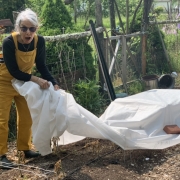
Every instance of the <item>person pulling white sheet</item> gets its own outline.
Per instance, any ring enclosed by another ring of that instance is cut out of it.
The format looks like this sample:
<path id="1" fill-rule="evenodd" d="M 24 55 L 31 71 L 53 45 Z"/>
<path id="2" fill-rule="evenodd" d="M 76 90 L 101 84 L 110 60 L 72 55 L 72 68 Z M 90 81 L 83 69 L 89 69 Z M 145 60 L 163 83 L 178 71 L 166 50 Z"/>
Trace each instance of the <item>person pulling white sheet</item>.
<path id="1" fill-rule="evenodd" d="M 148 91 L 124 98 L 120 99 L 120 98 L 113 101 L 99 118 L 78 104 L 74 99 L 72 95 L 62 90 L 54 91 L 52 84 L 49 89 L 43 90 L 38 87 L 38 85 L 32 82 L 22 82 L 15 79 L 12 82 L 14 88 L 26 99 L 33 121 L 32 130 L 33 138 L 33 142 L 37 150 L 43 155 L 51 153 L 50 141 L 51 137 L 60 136 L 61 144 L 67 144 L 81 140 L 86 137 L 102 139 L 107 139 L 115 143 L 125 150 L 132 149 L 161 149 L 169 147 L 179 143 L 180 141 L 180 136 L 176 134 L 166 134 L 163 130 L 164 126 L 174 124 L 180 126 L 180 90 L 169 90 L 157 89 Z"/>

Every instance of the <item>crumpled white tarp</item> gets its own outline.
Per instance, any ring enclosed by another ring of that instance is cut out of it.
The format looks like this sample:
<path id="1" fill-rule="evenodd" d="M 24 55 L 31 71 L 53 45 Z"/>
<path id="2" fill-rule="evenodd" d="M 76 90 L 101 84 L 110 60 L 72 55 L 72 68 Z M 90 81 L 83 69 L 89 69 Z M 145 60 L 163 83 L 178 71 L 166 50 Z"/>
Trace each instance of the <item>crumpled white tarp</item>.
<path id="1" fill-rule="evenodd" d="M 22 82 L 17 80 L 13 80 L 12 83 L 14 87 L 27 101 L 33 121 L 32 129 L 33 137 L 33 142 L 38 151 L 43 155 L 51 153 L 50 139 L 55 136 L 60 136 L 60 144 L 66 144 L 78 141 L 86 137 L 103 139 L 107 139 L 115 143 L 125 150 L 132 149 L 163 149 L 180 143 L 180 135 L 176 134 L 167 134 L 163 131 L 164 125 L 172 125 L 177 124 L 180 128 L 180 90 L 170 89 L 155 89 L 147 91 L 131 96 L 124 98 L 120 98 L 113 101 L 99 119 L 98 117 L 97 117 L 83 107 L 76 103 L 72 95 L 62 90 L 55 91 L 52 85 L 46 90 L 42 90 L 36 83 L 30 82 Z"/>

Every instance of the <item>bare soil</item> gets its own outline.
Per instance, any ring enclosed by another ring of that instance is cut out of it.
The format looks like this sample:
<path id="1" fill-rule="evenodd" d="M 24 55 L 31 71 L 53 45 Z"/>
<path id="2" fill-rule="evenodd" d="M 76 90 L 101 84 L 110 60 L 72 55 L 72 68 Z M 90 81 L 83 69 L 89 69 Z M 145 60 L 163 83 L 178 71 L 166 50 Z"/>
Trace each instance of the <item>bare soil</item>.
<path id="1" fill-rule="evenodd" d="M 16 169 L 10 169 L 8 170 L 0 169 L 0 180 L 43 180 L 47 179 L 52 180 L 60 179 L 69 180 L 126 180 L 131 179 L 138 180 L 180 180 L 180 171 L 179 173 L 180 166 L 180 144 L 163 150 L 131 150 L 125 151 L 113 143 L 107 140 L 100 140 L 89 138 L 85 139 L 75 143 L 63 146 L 59 146 L 57 151 L 49 155 L 45 156 L 41 156 L 37 158 L 31 159 L 26 159 L 25 165 L 23 163 Z M 16 146 L 14 142 L 9 144 L 9 150 L 8 157 L 16 163 L 19 161 L 16 155 Z M 61 159 L 61 167 L 59 170 L 56 163 Z"/>

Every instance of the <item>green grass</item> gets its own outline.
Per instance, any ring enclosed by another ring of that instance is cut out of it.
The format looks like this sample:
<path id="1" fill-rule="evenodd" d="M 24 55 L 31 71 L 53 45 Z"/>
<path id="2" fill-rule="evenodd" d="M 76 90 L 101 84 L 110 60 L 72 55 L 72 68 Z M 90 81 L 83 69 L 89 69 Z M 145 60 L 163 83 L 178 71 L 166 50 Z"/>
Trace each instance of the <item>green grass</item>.
<path id="1" fill-rule="evenodd" d="M 76 26 L 81 28 L 84 29 L 85 22 L 85 18 L 83 17 L 81 17 L 77 19 L 77 21 Z M 103 25 L 106 29 L 110 29 L 111 27 L 110 18 L 108 17 L 104 18 L 103 19 Z M 95 21 L 95 17 L 89 17 L 87 22 L 86 27 L 87 29 L 89 26 L 89 20 L 93 20 L 94 23 Z M 116 22 L 114 23 L 116 23 L 116 27 L 120 25 L 118 17 L 115 18 Z M 125 17 L 121 17 L 123 22 L 125 22 Z"/>

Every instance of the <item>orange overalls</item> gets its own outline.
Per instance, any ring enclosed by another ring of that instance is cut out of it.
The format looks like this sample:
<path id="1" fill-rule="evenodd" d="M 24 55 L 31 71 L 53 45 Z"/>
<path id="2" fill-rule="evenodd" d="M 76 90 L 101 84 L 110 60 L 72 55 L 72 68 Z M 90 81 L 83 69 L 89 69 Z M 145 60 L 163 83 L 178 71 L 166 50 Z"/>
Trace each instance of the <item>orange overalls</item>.
<path id="1" fill-rule="evenodd" d="M 4 154 L 8 151 L 7 147 L 8 133 L 8 125 L 10 110 L 13 98 L 14 100 L 16 105 L 17 117 L 17 149 L 20 150 L 29 150 L 31 147 L 31 129 L 32 121 L 30 113 L 28 108 L 27 103 L 24 97 L 18 94 L 18 93 L 13 87 L 11 81 L 13 78 L 10 74 L 6 67 L 5 63 L 0 63 L 0 155 Z M 37 47 L 36 49 L 38 38 L 36 34 L 34 37 L 34 50 L 26 52 L 23 52 L 19 50 L 18 49 L 17 37 L 17 33 L 12 34 L 16 49 L 15 54 L 17 63 L 20 70 L 22 71 L 30 74 L 33 66 L 35 62 L 36 53 L 37 51 Z"/>

